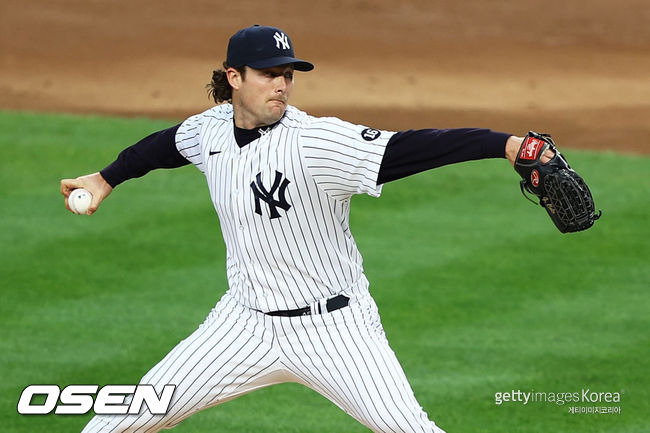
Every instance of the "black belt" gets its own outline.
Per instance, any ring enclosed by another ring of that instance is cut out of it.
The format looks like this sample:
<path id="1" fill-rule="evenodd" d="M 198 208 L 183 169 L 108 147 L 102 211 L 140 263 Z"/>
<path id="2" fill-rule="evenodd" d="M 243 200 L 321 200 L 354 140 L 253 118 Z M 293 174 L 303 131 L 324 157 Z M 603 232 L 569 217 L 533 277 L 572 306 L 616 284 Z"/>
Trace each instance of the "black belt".
<path id="1" fill-rule="evenodd" d="M 316 302 L 311 306 L 297 309 L 289 310 L 272 311 L 272 312 L 264 313 L 271 316 L 280 316 L 287 317 L 304 316 L 314 314 L 321 314 L 334 311 L 344 307 L 348 306 L 350 298 L 344 295 L 339 295 L 337 296 L 326 300 L 325 305 L 325 310 L 324 312 L 320 302 Z"/>

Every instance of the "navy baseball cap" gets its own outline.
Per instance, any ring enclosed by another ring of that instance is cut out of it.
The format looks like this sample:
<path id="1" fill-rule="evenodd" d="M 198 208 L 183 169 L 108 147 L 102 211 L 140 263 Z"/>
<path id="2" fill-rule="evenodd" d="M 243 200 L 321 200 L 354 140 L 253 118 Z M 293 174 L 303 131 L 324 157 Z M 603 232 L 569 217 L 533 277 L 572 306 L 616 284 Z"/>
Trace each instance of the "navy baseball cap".
<path id="1" fill-rule="evenodd" d="M 315 66 L 307 61 L 295 58 L 293 46 L 288 35 L 281 30 L 274 27 L 254 25 L 240 30 L 230 38 L 228 46 L 226 63 L 232 67 L 248 66 L 255 69 L 262 69 L 287 64 L 293 64 L 295 69 L 299 71 L 311 71 Z"/>

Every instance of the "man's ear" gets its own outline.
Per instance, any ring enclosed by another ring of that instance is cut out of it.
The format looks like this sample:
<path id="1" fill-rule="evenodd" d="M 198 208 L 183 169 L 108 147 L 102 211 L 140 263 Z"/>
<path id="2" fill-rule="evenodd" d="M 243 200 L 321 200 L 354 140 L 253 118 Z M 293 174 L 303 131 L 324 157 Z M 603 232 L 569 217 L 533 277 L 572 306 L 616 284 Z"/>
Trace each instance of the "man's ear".
<path id="1" fill-rule="evenodd" d="M 234 90 L 238 90 L 241 86 L 242 78 L 241 73 L 234 68 L 230 67 L 226 70 L 226 75 L 229 83 Z"/>

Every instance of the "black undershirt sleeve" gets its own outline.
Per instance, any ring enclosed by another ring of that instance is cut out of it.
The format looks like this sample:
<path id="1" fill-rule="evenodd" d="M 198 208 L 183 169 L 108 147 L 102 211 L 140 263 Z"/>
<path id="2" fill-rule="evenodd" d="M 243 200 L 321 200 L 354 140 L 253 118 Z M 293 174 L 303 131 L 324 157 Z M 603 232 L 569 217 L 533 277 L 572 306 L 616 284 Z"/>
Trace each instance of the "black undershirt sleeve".
<path id="1" fill-rule="evenodd" d="M 175 136 L 180 124 L 173 127 L 156 132 L 144 138 L 135 144 L 125 149 L 120 153 L 115 161 L 99 172 L 102 176 L 113 188 L 125 181 L 134 178 L 140 177 L 152 170 L 160 168 L 175 168 L 190 164 L 191 163 L 178 152 L 175 141 Z"/>
<path id="2" fill-rule="evenodd" d="M 377 180 L 377 185 L 403 178 L 420 172 L 445 165 L 466 161 L 488 158 L 505 158 L 505 143 L 511 135 L 486 129 L 466 128 L 456 129 L 433 129 L 411 130 L 398 132 L 391 137 L 387 145 L 381 164 Z"/>
<path id="3" fill-rule="evenodd" d="M 377 185 L 396 180 L 430 169 L 459 162 L 487 158 L 505 158 L 505 142 L 510 135 L 485 129 L 476 129 L 460 128 L 458 129 L 428 129 L 403 131 L 396 133 L 389 141 L 380 168 L 377 181 Z M 105 168 L 100 173 L 113 188 L 129 179 L 140 177 L 152 170 L 160 168 L 177 168 L 191 163 L 178 152 L 175 142 L 175 135 L 179 125 L 153 133 L 121 152 L 115 161 Z"/>

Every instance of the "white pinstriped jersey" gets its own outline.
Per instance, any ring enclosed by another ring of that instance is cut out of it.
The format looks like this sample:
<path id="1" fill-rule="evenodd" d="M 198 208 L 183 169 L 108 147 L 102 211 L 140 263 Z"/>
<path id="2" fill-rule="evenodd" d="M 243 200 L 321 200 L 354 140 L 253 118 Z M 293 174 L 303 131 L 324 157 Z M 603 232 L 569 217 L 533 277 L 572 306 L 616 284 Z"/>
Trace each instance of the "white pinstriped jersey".
<path id="1" fill-rule="evenodd" d="M 176 132 L 176 148 L 205 174 L 227 248 L 227 275 L 230 288 L 198 329 L 179 343 L 139 381 L 153 385 L 159 394 L 166 383 L 177 385 L 168 410 L 165 415 L 144 411 L 131 415 L 95 415 L 83 433 L 152 433 L 171 428 L 198 411 L 217 405 L 260 388 L 284 382 L 298 382 L 320 393 L 372 431 L 384 433 L 443 433 L 420 406 L 398 361 L 385 336 L 376 304 L 370 295 L 360 255 L 349 229 L 349 207 L 352 194 L 365 193 L 378 197 L 382 190 L 376 181 L 387 142 L 394 133 L 370 129 L 333 118 L 315 118 L 290 106 L 277 125 L 265 129 L 259 138 L 240 148 L 236 142 L 231 104 L 217 106 L 184 121 Z M 261 312 L 300 308 L 340 293 L 349 294 L 347 307 L 290 317 L 268 315 Z"/>
<path id="2" fill-rule="evenodd" d="M 362 259 L 349 228 L 349 208 L 352 195 L 362 193 L 379 196 L 382 188 L 375 183 L 387 142 L 394 132 L 374 130 L 333 118 L 316 118 L 289 105 L 280 122 L 271 130 L 260 129 L 260 138 L 240 148 L 235 140 L 232 105 L 224 103 L 183 121 L 176 134 L 176 143 L 178 151 L 205 174 L 214 206 L 219 216 L 227 251 L 227 274 L 230 295 L 245 306 L 265 312 L 305 307 L 314 301 L 344 292 L 357 294 L 367 290 L 368 283 L 363 273 Z"/>

